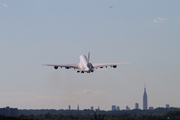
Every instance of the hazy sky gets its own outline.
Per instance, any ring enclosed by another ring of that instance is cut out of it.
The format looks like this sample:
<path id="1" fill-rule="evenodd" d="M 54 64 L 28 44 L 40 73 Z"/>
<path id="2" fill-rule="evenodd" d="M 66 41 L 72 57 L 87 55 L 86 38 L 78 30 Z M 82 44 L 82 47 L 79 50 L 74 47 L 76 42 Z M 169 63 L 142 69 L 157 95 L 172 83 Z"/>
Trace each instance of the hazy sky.
<path id="1" fill-rule="evenodd" d="M 148 99 L 148 106 L 159 107 L 165 107 L 165 104 L 170 104 L 171 107 L 180 107 L 180 98 L 179 94 L 180 88 L 180 29 L 180 1 L 158 0 L 159 1 L 137 0 L 64 0 L 1 0 L 0 3 L 0 68 L 0 108 L 7 106 L 14 107 L 21 109 L 67 109 L 70 104 L 72 109 L 76 109 L 78 104 L 81 109 L 89 109 L 92 105 L 95 108 L 99 107 L 104 110 L 110 110 L 112 105 L 116 105 L 123 109 L 128 105 L 131 109 L 135 109 L 135 102 L 139 103 L 140 108 L 142 109 L 144 86 L 146 83 Z M 116 69 L 110 68 L 106 71 L 96 71 L 90 74 L 77 74 L 76 71 L 60 69 L 56 70 L 52 67 L 42 66 L 42 64 L 61 64 L 78 63 L 80 54 L 86 55 L 89 51 L 91 54 L 90 62 L 94 63 L 123 62 L 133 62 L 133 65 L 124 65 L 120 66 Z"/>

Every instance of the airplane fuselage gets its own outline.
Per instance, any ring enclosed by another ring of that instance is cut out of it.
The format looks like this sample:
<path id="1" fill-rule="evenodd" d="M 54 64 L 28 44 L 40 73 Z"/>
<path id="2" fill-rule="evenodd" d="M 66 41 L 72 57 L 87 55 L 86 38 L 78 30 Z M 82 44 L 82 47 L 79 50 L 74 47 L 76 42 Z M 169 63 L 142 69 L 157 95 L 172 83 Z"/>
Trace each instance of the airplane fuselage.
<path id="1" fill-rule="evenodd" d="M 86 56 L 85 55 L 81 55 L 79 59 L 80 59 L 80 67 L 83 69 L 85 69 L 84 73 L 85 72 L 90 72 L 90 70 L 88 60 Z"/>

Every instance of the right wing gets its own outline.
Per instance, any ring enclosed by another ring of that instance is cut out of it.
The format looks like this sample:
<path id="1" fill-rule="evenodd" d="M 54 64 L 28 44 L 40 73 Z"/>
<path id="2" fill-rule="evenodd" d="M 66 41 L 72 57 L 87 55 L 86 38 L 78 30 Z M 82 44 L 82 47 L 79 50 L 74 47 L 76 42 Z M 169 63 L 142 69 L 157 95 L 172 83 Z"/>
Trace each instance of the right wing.
<path id="1" fill-rule="evenodd" d="M 130 64 L 134 64 L 132 62 L 128 62 L 126 63 L 92 63 L 92 66 L 95 68 L 105 67 L 110 66 L 114 66 L 121 65 Z"/>
<path id="2" fill-rule="evenodd" d="M 64 64 L 58 65 L 60 64 L 42 64 L 46 66 L 60 67 L 62 68 L 63 67 L 68 68 L 66 69 L 72 68 L 76 69 L 80 69 L 80 68 L 79 64 Z"/>

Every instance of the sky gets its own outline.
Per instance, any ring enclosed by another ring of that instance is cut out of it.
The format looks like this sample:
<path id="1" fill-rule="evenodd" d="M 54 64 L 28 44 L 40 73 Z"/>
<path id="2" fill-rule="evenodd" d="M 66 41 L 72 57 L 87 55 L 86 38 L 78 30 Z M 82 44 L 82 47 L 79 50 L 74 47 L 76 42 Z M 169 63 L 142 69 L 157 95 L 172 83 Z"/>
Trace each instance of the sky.
<path id="1" fill-rule="evenodd" d="M 139 107 L 143 109 L 143 96 L 144 88 L 145 84 L 148 98 L 148 107 L 165 107 L 165 104 L 170 104 L 170 107 L 180 107 L 180 98 L 179 94 L 180 88 L 180 54 L 180 1 L 176 1 L 160 0 L 156 1 L 140 0 L 133 1 L 129 0 L 55 0 L 18 0 L 14 1 L 10 0 L 0 0 L 0 54 L 1 58 L 0 67 L 0 108 L 8 106 L 21 109 L 68 109 L 68 104 L 73 109 L 77 109 L 77 103 L 81 110 L 88 109 L 92 106 L 96 108 L 100 107 L 101 110 L 111 110 L 111 105 L 118 105 L 122 111 L 128 105 L 131 109 L 135 109 L 135 103 L 139 103 Z M 90 60 L 91 63 L 110 63 L 133 62 L 133 65 L 119 65 L 117 69 L 109 68 L 105 71 L 96 71 L 90 74 L 77 74 L 76 71 L 61 69 L 56 70 L 51 67 L 44 66 L 41 64 L 62 64 L 79 63 L 79 56 L 88 54 L 89 51 L 91 53 Z"/>

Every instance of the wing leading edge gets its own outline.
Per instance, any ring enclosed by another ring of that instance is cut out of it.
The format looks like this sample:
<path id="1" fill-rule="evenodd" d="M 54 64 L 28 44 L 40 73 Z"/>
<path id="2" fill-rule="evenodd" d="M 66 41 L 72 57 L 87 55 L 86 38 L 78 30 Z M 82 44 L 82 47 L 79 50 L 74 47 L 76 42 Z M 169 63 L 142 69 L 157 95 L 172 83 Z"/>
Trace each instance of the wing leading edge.
<path id="1" fill-rule="evenodd" d="M 68 68 L 80 69 L 80 65 L 78 64 L 65 64 L 61 65 L 49 64 L 44 64 L 42 65 L 49 66 L 53 66 L 57 68 L 60 67 L 62 68 L 63 67 L 70 69 Z"/>
<path id="2" fill-rule="evenodd" d="M 118 65 L 132 64 L 134 64 L 132 62 L 128 62 L 126 63 L 92 63 L 92 65 L 94 68 L 107 67 L 107 66 L 116 67 Z"/>

